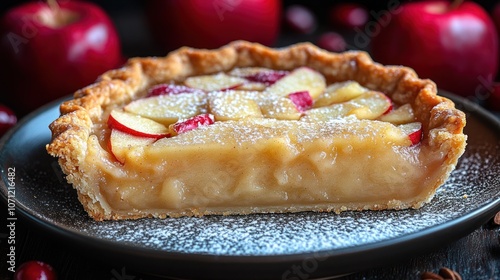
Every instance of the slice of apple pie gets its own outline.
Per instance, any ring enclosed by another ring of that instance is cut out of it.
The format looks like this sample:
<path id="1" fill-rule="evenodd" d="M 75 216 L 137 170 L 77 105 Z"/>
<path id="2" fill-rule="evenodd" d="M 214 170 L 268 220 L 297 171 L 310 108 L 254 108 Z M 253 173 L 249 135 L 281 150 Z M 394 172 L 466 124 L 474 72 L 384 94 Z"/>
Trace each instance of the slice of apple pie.
<path id="1" fill-rule="evenodd" d="M 276 212 L 370 210 L 417 208 L 430 201 L 438 187 L 444 183 L 465 149 L 466 137 L 463 133 L 465 117 L 450 100 L 437 95 L 436 85 L 432 81 L 420 79 L 410 68 L 375 64 L 365 52 L 328 53 L 306 42 L 277 50 L 239 40 L 217 50 L 179 49 L 162 58 L 133 58 L 122 68 L 104 73 L 97 82 L 76 92 L 73 99 L 60 105 L 61 116 L 50 125 L 54 137 L 46 150 L 57 158 L 68 180 L 76 188 L 79 199 L 90 216 L 97 220 L 154 217 L 162 218 L 189 215 L 270 213 Z"/>

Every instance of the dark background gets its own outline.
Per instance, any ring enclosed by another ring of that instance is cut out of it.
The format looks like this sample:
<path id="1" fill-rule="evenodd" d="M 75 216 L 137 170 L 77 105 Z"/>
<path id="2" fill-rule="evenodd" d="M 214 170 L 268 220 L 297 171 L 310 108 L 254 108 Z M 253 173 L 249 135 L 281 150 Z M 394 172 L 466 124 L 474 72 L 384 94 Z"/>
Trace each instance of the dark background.
<path id="1" fill-rule="evenodd" d="M 163 49 L 153 40 L 149 31 L 147 20 L 144 11 L 145 3 L 149 0 L 86 0 L 86 1 L 95 3 L 102 7 L 110 16 L 114 22 L 120 36 L 124 55 L 128 57 L 139 56 L 152 56 L 165 55 L 167 51 Z M 361 0 L 355 1 L 301 0 L 282 0 L 284 8 L 293 4 L 300 4 L 309 8 L 313 11 L 317 18 L 320 27 L 314 34 L 310 34 L 306 36 L 295 34 L 287 34 L 294 37 L 294 41 L 315 41 L 321 31 L 328 31 L 328 8 L 338 3 L 347 2 L 355 2 L 363 4 L 373 14 L 383 9 L 387 9 L 388 3 L 399 3 L 410 2 L 403 0 L 377 1 Z M 2 15 L 10 8 L 25 2 L 30 2 L 26 0 L 0 0 L 0 14 Z M 500 1 L 484 0 L 482 1 L 475 1 L 484 7 L 487 11 L 491 11 L 494 5 Z M 277 45 L 283 44 L 289 40 L 285 40 L 277 41 Z M 286 29 L 282 25 L 282 35 L 286 35 Z M 142 30 L 138 32 L 132 32 L 135 30 Z M 33 0 L 36 1 L 44 1 L 42 0 Z"/>

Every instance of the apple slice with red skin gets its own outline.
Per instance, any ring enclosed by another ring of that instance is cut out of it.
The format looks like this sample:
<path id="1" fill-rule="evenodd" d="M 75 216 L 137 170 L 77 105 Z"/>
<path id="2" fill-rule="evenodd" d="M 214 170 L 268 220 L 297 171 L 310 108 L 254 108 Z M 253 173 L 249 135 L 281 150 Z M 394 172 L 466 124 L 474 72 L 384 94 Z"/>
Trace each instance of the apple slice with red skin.
<path id="1" fill-rule="evenodd" d="M 139 99 L 132 102 L 125 106 L 124 109 L 127 112 L 142 116 L 143 117 L 148 118 L 167 126 L 176 122 L 180 119 L 186 119 L 201 113 L 206 113 L 207 94 L 197 88 L 197 91 L 189 93 L 170 94 L 166 94 Z"/>
<path id="2" fill-rule="evenodd" d="M 298 120 L 305 114 L 299 110 L 297 106 L 290 98 L 286 97 L 270 97 L 262 99 L 259 103 L 260 107 L 262 113 L 265 118 L 269 118 L 281 120 Z"/>
<path id="3" fill-rule="evenodd" d="M 326 82 L 324 76 L 318 72 L 310 68 L 306 67 L 301 67 L 294 70 L 287 75 L 281 78 L 273 84 L 268 87 L 264 92 L 266 94 L 270 96 L 287 96 L 291 93 L 302 91 L 308 91 L 310 95 L 313 100 L 317 99 L 324 91 L 326 87 Z"/>
<path id="4" fill-rule="evenodd" d="M 119 162 L 124 163 L 126 156 L 130 151 L 136 147 L 141 147 L 153 144 L 156 140 L 155 138 L 147 137 L 141 137 L 137 136 L 121 131 L 117 129 L 112 129 L 110 134 L 108 146 L 111 153 Z"/>
<path id="5" fill-rule="evenodd" d="M 142 117 L 141 116 L 122 111 L 114 110 L 110 113 L 107 124 L 112 129 L 116 129 L 126 133 L 140 137 L 147 137 L 157 139 L 169 136 L 169 132 L 168 128 L 161 124 L 150 119 Z"/>
<path id="6" fill-rule="evenodd" d="M 412 108 L 410 104 L 405 104 L 379 117 L 378 120 L 392 123 L 397 125 L 400 124 L 410 123 L 415 121 L 415 116 Z"/>
<path id="7" fill-rule="evenodd" d="M 207 75 L 195 76 L 187 78 L 184 82 L 186 86 L 193 88 L 200 89 L 207 92 L 214 91 L 219 91 L 226 90 L 235 89 L 241 86 L 246 83 L 246 79 L 238 77 L 231 76 L 224 73 L 219 73 L 212 75 Z"/>
<path id="8" fill-rule="evenodd" d="M 261 71 L 251 74 L 244 76 L 247 80 L 254 82 L 257 82 L 265 84 L 269 86 L 275 83 L 280 79 L 289 74 L 289 71 L 269 70 L 264 70 L 266 71 Z"/>
<path id="9" fill-rule="evenodd" d="M 197 128 L 201 126 L 207 126 L 212 124 L 216 121 L 215 120 L 214 116 L 211 114 L 200 114 L 189 119 L 170 125 L 169 129 L 173 135 L 181 134 Z"/>
<path id="10" fill-rule="evenodd" d="M 159 84 L 150 88 L 148 91 L 147 97 L 157 96 L 164 95 L 174 95 L 184 93 L 203 93 L 203 91 L 202 90 L 189 87 L 183 85 L 169 84 Z"/>
<path id="11" fill-rule="evenodd" d="M 419 122 L 414 122 L 410 123 L 404 124 L 398 126 L 408 137 L 413 145 L 420 143 L 423 134 L 422 129 L 422 124 Z"/>
<path id="12" fill-rule="evenodd" d="M 288 97 L 294 104 L 299 112 L 304 112 L 308 109 L 312 107 L 313 103 L 313 98 L 312 100 L 311 96 L 308 91 L 300 91 L 298 92 L 292 93 L 288 95 Z"/>
<path id="13" fill-rule="evenodd" d="M 259 67 L 244 67 L 240 68 L 236 68 L 230 71 L 228 75 L 237 77 L 244 78 L 248 81 L 237 89 L 240 90 L 264 91 L 268 86 L 273 84 L 280 79 L 289 74 L 289 71 L 281 70 L 275 70 Z"/>

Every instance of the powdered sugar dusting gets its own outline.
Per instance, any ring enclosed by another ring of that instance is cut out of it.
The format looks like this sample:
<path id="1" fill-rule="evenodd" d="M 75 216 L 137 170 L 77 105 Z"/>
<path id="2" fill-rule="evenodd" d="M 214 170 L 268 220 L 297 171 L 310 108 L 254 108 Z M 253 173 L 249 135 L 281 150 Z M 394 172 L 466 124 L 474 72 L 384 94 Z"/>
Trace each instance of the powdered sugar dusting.
<path id="1" fill-rule="evenodd" d="M 23 189 L 31 197 L 36 194 L 37 202 L 26 205 L 38 217 L 74 232 L 119 244 L 126 244 L 168 252 L 179 252 L 193 254 L 226 255 L 231 256 L 260 256 L 296 254 L 326 250 L 344 249 L 363 244 L 371 244 L 411 234 L 448 222 L 473 211 L 500 195 L 499 184 L 500 165 L 499 146 L 486 146 L 470 147 L 447 182 L 437 193 L 433 201 L 419 210 L 344 212 L 340 214 L 307 212 L 291 214 L 258 214 L 243 216 L 214 216 L 96 222 L 89 218 L 82 208 L 70 186 L 59 188 L 39 188 L 37 182 L 51 178 L 51 171 L 24 174 L 24 183 L 27 187 Z M 261 120 L 263 126 L 269 120 Z M 61 184 L 56 181 L 54 185 Z M 20 193 L 19 198 L 24 199 Z"/>

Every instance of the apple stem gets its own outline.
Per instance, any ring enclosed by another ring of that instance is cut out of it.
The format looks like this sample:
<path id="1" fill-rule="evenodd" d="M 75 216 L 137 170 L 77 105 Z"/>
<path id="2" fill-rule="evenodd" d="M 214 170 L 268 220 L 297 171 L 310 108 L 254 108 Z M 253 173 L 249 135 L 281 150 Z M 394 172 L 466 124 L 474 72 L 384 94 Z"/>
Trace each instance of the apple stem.
<path id="1" fill-rule="evenodd" d="M 450 10 L 453 10 L 459 7 L 463 2 L 463 0 L 455 0 L 451 3 L 450 8 Z"/>
<path id="2" fill-rule="evenodd" d="M 78 14 L 77 14 L 66 9 L 62 9 L 57 0 L 46 0 L 48 8 L 39 13 L 37 19 L 45 25 L 50 26 L 54 28 L 64 26 L 70 24 L 78 19 Z"/>
<path id="3" fill-rule="evenodd" d="M 57 0 L 47 0 L 47 3 L 49 7 L 54 13 L 58 13 L 59 9 L 60 8 L 58 2 L 57 4 Z"/>

